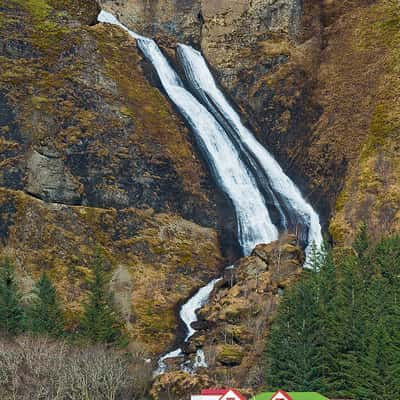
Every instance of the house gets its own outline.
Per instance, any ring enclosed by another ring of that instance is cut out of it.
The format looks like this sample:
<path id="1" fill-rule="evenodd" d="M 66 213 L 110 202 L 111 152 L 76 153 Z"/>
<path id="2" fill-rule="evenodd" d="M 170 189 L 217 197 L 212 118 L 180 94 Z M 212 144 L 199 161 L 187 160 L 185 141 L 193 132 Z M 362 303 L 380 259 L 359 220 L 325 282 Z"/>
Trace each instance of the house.
<path id="1" fill-rule="evenodd" d="M 191 396 L 191 400 L 245 400 L 247 399 L 240 394 L 240 393 L 233 389 L 205 389 L 203 390 L 202 390 L 200 395 L 193 395 Z"/>
<path id="2" fill-rule="evenodd" d="M 257 395 L 250 400 L 329 400 L 329 399 L 315 392 L 286 392 L 282 390 L 278 390 L 277 392 L 268 392 L 262 393 Z"/>

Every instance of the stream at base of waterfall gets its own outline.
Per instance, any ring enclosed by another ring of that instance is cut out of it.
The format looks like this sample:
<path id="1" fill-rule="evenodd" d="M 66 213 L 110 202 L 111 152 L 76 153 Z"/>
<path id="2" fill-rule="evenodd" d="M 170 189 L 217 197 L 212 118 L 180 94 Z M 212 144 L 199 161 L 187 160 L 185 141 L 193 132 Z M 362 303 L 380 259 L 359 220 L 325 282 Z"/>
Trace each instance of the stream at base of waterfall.
<path id="1" fill-rule="evenodd" d="M 178 44 L 177 56 L 185 75 L 186 86 L 157 45 L 154 40 L 139 35 L 121 24 L 115 16 L 102 10 L 98 17 L 98 21 L 119 26 L 135 39 L 139 48 L 153 67 L 168 98 L 177 108 L 182 117 L 190 127 L 199 150 L 205 158 L 216 185 L 229 197 L 235 210 L 239 243 L 244 255 L 249 255 L 257 244 L 268 243 L 278 239 L 280 233 L 290 231 L 299 232 L 299 238 L 304 244 L 306 255 L 306 267 L 313 246 L 318 247 L 322 244 L 321 228 L 318 215 L 302 195 L 300 191 L 269 152 L 261 145 L 241 121 L 240 117 L 218 87 L 201 53 L 188 45 Z M 185 343 L 197 332 L 192 326 L 197 320 L 197 312 L 209 299 L 217 282 L 223 278 L 217 278 L 198 290 L 181 308 L 179 315 L 185 326 Z M 183 360 L 180 364 L 180 369 L 192 373 L 198 368 L 208 366 L 203 349 L 197 349 L 195 360 L 191 362 Z M 159 358 L 155 376 L 164 373 L 167 369 L 166 359 L 185 357 L 180 347 Z M 271 218 L 270 212 L 276 215 L 273 222 Z"/>

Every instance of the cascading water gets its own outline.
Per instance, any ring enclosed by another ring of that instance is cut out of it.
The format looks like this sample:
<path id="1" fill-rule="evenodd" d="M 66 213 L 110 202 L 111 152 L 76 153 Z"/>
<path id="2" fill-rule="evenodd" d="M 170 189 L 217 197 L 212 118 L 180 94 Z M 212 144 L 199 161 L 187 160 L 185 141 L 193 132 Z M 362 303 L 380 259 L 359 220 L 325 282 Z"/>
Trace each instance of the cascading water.
<path id="1" fill-rule="evenodd" d="M 192 337 L 196 330 L 192 328 L 192 324 L 198 320 L 196 312 L 208 301 L 209 297 L 217 282 L 218 282 L 223 278 L 218 278 L 211 281 L 205 286 L 198 290 L 195 295 L 190 298 L 181 308 L 180 313 L 180 318 L 184 323 L 187 331 L 184 341 L 185 343 Z M 158 367 L 154 374 L 157 375 L 164 373 L 167 367 L 165 361 L 166 360 L 172 358 L 182 357 L 183 354 L 180 348 L 177 349 L 166 354 L 158 360 Z M 196 358 L 197 364 L 195 362 L 194 368 L 202 366 L 204 367 L 205 359 L 203 359 L 204 353 L 200 352 Z M 198 356 L 201 360 L 197 360 Z"/>
<path id="2" fill-rule="evenodd" d="M 182 82 L 154 41 L 140 36 L 124 27 L 110 14 L 103 11 L 99 16 L 99 21 L 116 24 L 123 27 L 133 37 L 137 40 L 138 45 L 146 57 L 152 64 L 157 72 L 162 85 L 170 99 L 177 107 L 192 129 L 199 146 L 205 154 L 212 172 L 218 184 L 231 200 L 234 206 L 238 227 L 238 235 L 241 247 L 245 255 L 249 254 L 257 244 L 270 242 L 278 239 L 278 231 L 272 222 L 263 196 L 259 189 L 253 176 L 241 159 L 239 152 L 232 143 L 225 131 L 213 116 L 189 91 L 185 89 Z"/>
<path id="3" fill-rule="evenodd" d="M 236 140 L 245 148 L 248 155 L 265 174 L 272 189 L 277 194 L 275 198 L 283 204 L 276 207 L 281 210 L 286 210 L 286 221 L 292 221 L 292 229 L 298 229 L 304 236 L 303 241 L 307 243 L 306 254 L 309 255 L 313 244 L 319 247 L 322 242 L 322 237 L 319 217 L 310 205 L 305 201 L 297 187 L 283 171 L 279 164 L 265 148 L 257 141 L 253 135 L 243 124 L 238 114 L 229 103 L 217 85 L 201 53 L 189 46 L 180 44 L 178 48 L 178 55 L 184 69 L 186 77 L 195 93 L 200 97 L 216 118 L 236 136 Z"/>
<path id="4" fill-rule="evenodd" d="M 309 204 L 304 200 L 296 186 L 284 173 L 276 161 L 241 123 L 240 118 L 218 88 L 201 54 L 189 46 L 179 45 L 179 54 L 187 77 L 197 98 L 185 88 L 183 83 L 154 41 L 132 32 L 122 24 L 110 13 L 103 11 L 98 15 L 98 21 L 118 25 L 136 39 L 139 47 L 155 69 L 165 91 L 192 129 L 199 147 L 204 154 L 214 178 L 219 186 L 230 198 L 235 210 L 238 229 L 238 237 L 243 253 L 247 256 L 258 243 L 270 243 L 278 238 L 278 230 L 271 219 L 268 207 L 278 218 L 280 228 L 285 230 L 298 224 L 303 232 L 308 232 L 305 239 L 307 255 L 312 243 L 320 245 L 322 239 L 318 216 Z M 180 316 L 186 327 L 186 342 L 195 332 L 191 324 L 197 320 L 196 311 L 206 303 L 219 277 L 202 288 L 181 307 Z M 165 359 L 184 356 L 179 348 L 160 358 L 156 374 L 163 373 L 166 368 Z M 194 368 L 207 366 L 204 354 L 200 348 L 195 357 Z M 180 368 L 190 371 L 184 362 Z"/>

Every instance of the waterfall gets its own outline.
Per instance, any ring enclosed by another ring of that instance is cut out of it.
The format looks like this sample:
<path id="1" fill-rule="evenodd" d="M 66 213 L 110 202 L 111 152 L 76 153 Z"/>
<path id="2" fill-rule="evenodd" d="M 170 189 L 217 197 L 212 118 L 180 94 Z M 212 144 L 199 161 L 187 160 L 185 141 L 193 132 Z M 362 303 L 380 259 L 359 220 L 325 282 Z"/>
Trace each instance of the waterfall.
<path id="1" fill-rule="evenodd" d="M 284 172 L 278 163 L 268 151 L 257 141 L 253 135 L 242 123 L 240 117 L 228 101 L 217 85 L 201 53 L 189 46 L 179 44 L 178 49 L 178 55 L 184 69 L 186 77 L 196 95 L 198 95 L 218 120 L 225 124 L 245 150 L 248 157 L 252 160 L 252 165 L 256 164 L 260 169 L 257 173 L 264 173 L 275 195 L 274 200 L 282 203 L 276 206 L 280 211 L 285 210 L 285 217 L 282 221 L 291 221 L 290 227 L 293 231 L 298 230 L 302 236 L 303 242 L 307 244 L 306 253 L 309 257 L 313 243 L 318 247 L 322 244 L 322 237 L 319 216 L 305 200 L 296 186 Z"/>
<path id="2" fill-rule="evenodd" d="M 244 163 L 238 150 L 234 145 L 226 132 L 214 117 L 184 86 L 181 80 L 159 48 L 153 40 L 142 37 L 124 27 L 110 14 L 103 11 L 99 16 L 99 21 L 117 24 L 125 29 L 133 37 L 137 40 L 138 45 L 146 57 L 154 66 L 163 87 L 171 101 L 175 104 L 192 129 L 199 147 L 205 155 L 215 179 L 220 188 L 228 195 L 233 204 L 236 214 L 239 241 L 244 254 L 249 255 L 255 246 L 260 243 L 268 243 L 278 238 L 278 230 L 272 222 L 269 213 L 264 197 L 258 187 L 256 180 Z"/>
<path id="3" fill-rule="evenodd" d="M 218 278 L 211 281 L 205 286 L 201 288 L 181 307 L 180 314 L 180 318 L 184 323 L 187 330 L 184 342 L 188 342 L 196 331 L 196 330 L 192 328 L 192 323 L 198 321 L 196 312 L 204 305 L 206 304 L 215 286 L 222 278 Z M 172 358 L 183 357 L 183 353 L 180 348 L 177 349 L 166 354 L 158 360 L 158 367 L 154 374 L 157 375 L 164 373 L 167 367 L 165 361 L 166 360 Z M 203 352 L 199 352 L 196 356 L 197 362 L 193 367 L 197 368 L 206 366 L 205 357 Z M 184 362 L 183 367 L 188 371 L 190 370 L 186 367 Z M 197 359 L 198 356 L 201 359 Z"/>
<path id="4" fill-rule="evenodd" d="M 306 247 L 306 252 L 309 256 L 312 243 L 319 246 L 322 241 L 321 229 L 318 216 L 309 204 L 305 201 L 297 187 L 285 174 L 277 162 L 242 123 L 239 116 L 218 88 L 201 54 L 189 46 L 179 45 L 178 53 L 193 94 L 187 88 L 154 41 L 132 32 L 117 20 L 112 14 L 102 11 L 98 17 L 98 22 L 104 22 L 119 26 L 135 39 L 144 55 L 153 66 L 167 95 L 191 128 L 198 146 L 204 155 L 216 183 L 229 197 L 234 207 L 238 228 L 238 237 L 243 253 L 248 256 L 257 244 L 271 242 L 278 238 L 278 226 L 281 231 L 299 227 Z M 180 316 L 186 327 L 185 343 L 196 331 L 191 326 L 197 319 L 196 311 L 206 303 L 215 285 L 220 278 L 212 281 L 202 288 L 181 307 Z M 165 372 L 166 366 L 165 360 L 185 356 L 179 347 L 159 359 L 156 375 Z M 198 348 L 193 368 L 207 366 L 203 350 Z M 183 363 L 180 368 L 187 370 L 187 363 Z"/>
<path id="5" fill-rule="evenodd" d="M 204 287 L 198 290 L 198 292 L 185 303 L 182 307 L 180 311 L 180 316 L 182 320 L 185 324 L 187 328 L 187 333 L 185 339 L 186 342 L 195 332 L 195 331 L 191 326 L 193 322 L 197 321 L 196 311 L 200 309 L 207 301 L 216 283 L 220 281 L 223 278 L 219 278 L 211 281 Z"/>

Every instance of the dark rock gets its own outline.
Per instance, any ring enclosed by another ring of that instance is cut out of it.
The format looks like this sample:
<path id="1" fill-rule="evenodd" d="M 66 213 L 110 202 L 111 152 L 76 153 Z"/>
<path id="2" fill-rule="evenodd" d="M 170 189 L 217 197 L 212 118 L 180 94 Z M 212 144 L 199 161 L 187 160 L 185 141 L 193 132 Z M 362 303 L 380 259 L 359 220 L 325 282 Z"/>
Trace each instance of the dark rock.
<path id="1" fill-rule="evenodd" d="M 26 41 L 17 39 L 10 39 L 4 41 L 2 45 L 2 50 L 0 46 L 0 53 L 4 56 L 9 58 L 16 59 L 22 58 L 27 59 L 36 58 L 40 56 L 41 52 L 30 43 Z"/>
<path id="2" fill-rule="evenodd" d="M 186 342 L 182 344 L 181 348 L 184 354 L 187 355 L 196 353 L 196 347 L 193 343 L 189 342 Z"/>
<path id="3" fill-rule="evenodd" d="M 204 330 L 208 328 L 209 327 L 209 323 L 208 322 L 203 320 L 200 320 L 192 323 L 192 328 L 196 330 L 197 331 Z"/>

